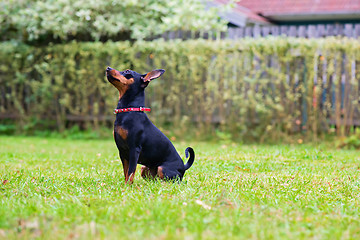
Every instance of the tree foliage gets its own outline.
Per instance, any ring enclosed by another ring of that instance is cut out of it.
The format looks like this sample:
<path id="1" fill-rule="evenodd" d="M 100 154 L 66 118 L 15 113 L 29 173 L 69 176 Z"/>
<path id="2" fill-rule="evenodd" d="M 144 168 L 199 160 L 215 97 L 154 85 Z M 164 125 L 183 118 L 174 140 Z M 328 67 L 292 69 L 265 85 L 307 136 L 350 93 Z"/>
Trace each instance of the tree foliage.
<path id="1" fill-rule="evenodd" d="M 132 39 L 144 39 L 150 36 L 160 34 L 166 31 L 179 30 L 215 30 L 224 29 L 225 23 L 219 19 L 217 12 L 219 10 L 213 8 L 207 9 L 202 1 L 196 0 L 107 0 L 100 1 L 95 0 L 2 0 L 0 3 L 0 22 L 1 36 L 2 40 L 8 40 L 14 38 L 26 42 L 66 41 L 71 39 L 84 40 L 104 40 L 111 39 L 115 40 Z"/>

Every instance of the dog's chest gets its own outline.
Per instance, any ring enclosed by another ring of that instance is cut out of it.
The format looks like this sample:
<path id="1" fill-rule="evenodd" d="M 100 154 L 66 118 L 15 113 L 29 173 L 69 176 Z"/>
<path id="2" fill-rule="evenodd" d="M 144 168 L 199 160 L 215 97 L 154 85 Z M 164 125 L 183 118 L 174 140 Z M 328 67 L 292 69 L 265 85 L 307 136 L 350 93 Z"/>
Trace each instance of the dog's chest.
<path id="1" fill-rule="evenodd" d="M 120 151 L 121 150 L 128 150 L 129 148 L 127 141 L 128 133 L 128 131 L 124 128 L 120 126 L 115 126 L 114 131 L 114 137 L 116 144 Z"/>

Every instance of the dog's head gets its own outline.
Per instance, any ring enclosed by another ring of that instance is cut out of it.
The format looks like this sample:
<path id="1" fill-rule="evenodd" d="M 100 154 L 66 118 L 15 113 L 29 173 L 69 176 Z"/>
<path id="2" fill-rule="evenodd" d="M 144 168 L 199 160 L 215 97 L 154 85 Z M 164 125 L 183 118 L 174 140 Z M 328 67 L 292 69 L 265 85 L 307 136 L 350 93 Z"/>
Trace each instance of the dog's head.
<path id="1" fill-rule="evenodd" d="M 145 74 L 140 74 L 136 72 L 131 70 L 119 71 L 108 66 L 106 70 L 106 75 L 109 82 L 118 89 L 120 94 L 120 98 L 128 91 L 132 92 L 135 96 L 138 92 L 142 91 L 146 88 L 150 81 L 159 77 L 166 71 L 161 69 L 154 70 Z"/>

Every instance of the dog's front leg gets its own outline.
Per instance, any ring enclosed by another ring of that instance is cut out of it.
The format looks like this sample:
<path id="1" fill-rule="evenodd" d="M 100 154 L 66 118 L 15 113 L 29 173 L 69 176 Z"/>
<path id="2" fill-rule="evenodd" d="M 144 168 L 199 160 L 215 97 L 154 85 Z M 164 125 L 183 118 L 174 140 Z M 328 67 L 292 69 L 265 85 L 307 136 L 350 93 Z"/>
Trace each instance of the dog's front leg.
<path id="1" fill-rule="evenodd" d="M 121 158 L 122 163 L 123 167 L 124 176 L 125 178 L 125 182 L 129 181 L 128 180 L 128 176 L 129 162 L 128 160 Z"/>
<path id="2" fill-rule="evenodd" d="M 127 173 L 128 178 L 125 183 L 132 184 L 135 176 L 135 173 L 139 156 L 141 151 L 140 148 L 131 148 L 129 154 L 129 162 L 128 175 Z"/>
<path id="3" fill-rule="evenodd" d="M 122 163 L 124 175 L 125 181 L 126 183 L 128 180 L 128 173 L 129 165 L 128 156 L 123 152 L 119 151 L 119 155 Z"/>

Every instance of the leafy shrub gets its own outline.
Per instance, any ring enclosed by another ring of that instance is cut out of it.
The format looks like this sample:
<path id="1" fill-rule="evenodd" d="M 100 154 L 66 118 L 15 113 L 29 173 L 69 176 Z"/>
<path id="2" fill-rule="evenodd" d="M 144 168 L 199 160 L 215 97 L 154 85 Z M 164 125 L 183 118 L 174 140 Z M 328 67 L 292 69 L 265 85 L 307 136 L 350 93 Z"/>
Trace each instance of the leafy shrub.
<path id="1" fill-rule="evenodd" d="M 206 10 L 202 2 L 197 0 L 183 0 L 179 1 L 159 0 L 155 1 L 151 0 L 134 1 L 132 0 L 105 0 L 101 1 L 87 0 L 63 0 L 59 1 L 47 0 L 2 0 L 0 3 L 0 30 L 2 40 L 17 39 L 26 42 L 39 42 L 60 41 L 75 39 L 88 41 L 91 40 L 102 40 L 111 39 L 116 40 L 123 39 L 143 39 L 152 35 L 160 34 L 169 30 L 202 30 L 223 29 L 225 25 L 224 21 L 220 21 L 215 8 Z"/>
<path id="2" fill-rule="evenodd" d="M 163 77 L 153 81 L 147 89 L 146 105 L 153 108 L 150 117 L 159 127 L 171 125 L 175 135 L 193 134 L 200 137 L 209 134 L 228 139 L 228 132 L 233 137 L 248 140 L 280 140 L 285 136 L 304 131 L 315 137 L 328 132 L 331 124 L 335 124 L 337 133 L 342 136 L 348 132 L 349 125 L 344 124 L 359 118 L 359 82 L 354 80 L 360 73 L 360 44 L 357 40 L 331 38 L 327 39 L 245 39 L 238 41 L 213 41 L 199 40 L 185 41 L 121 42 L 73 43 L 36 47 L 8 42 L 0 44 L 0 115 L 18 115 L 17 125 L 19 130 L 25 128 L 34 118 L 45 119 L 54 124 L 47 127 L 64 130 L 75 123 L 80 123 L 83 129 L 91 129 L 112 124 L 113 119 L 112 110 L 116 105 L 118 98 L 116 90 L 107 81 L 104 75 L 105 69 L 108 65 L 120 70 L 130 68 L 142 74 L 157 68 L 164 68 L 166 72 Z"/>
<path id="3" fill-rule="evenodd" d="M 12 123 L 8 123 L 4 122 L 0 124 L 0 135 L 10 135 L 15 133 L 16 129 L 16 125 Z"/>
<path id="4" fill-rule="evenodd" d="M 347 137 L 343 137 L 339 139 L 337 143 L 337 147 L 341 148 L 354 149 L 360 149 L 360 130 L 359 132 L 351 135 Z"/>

